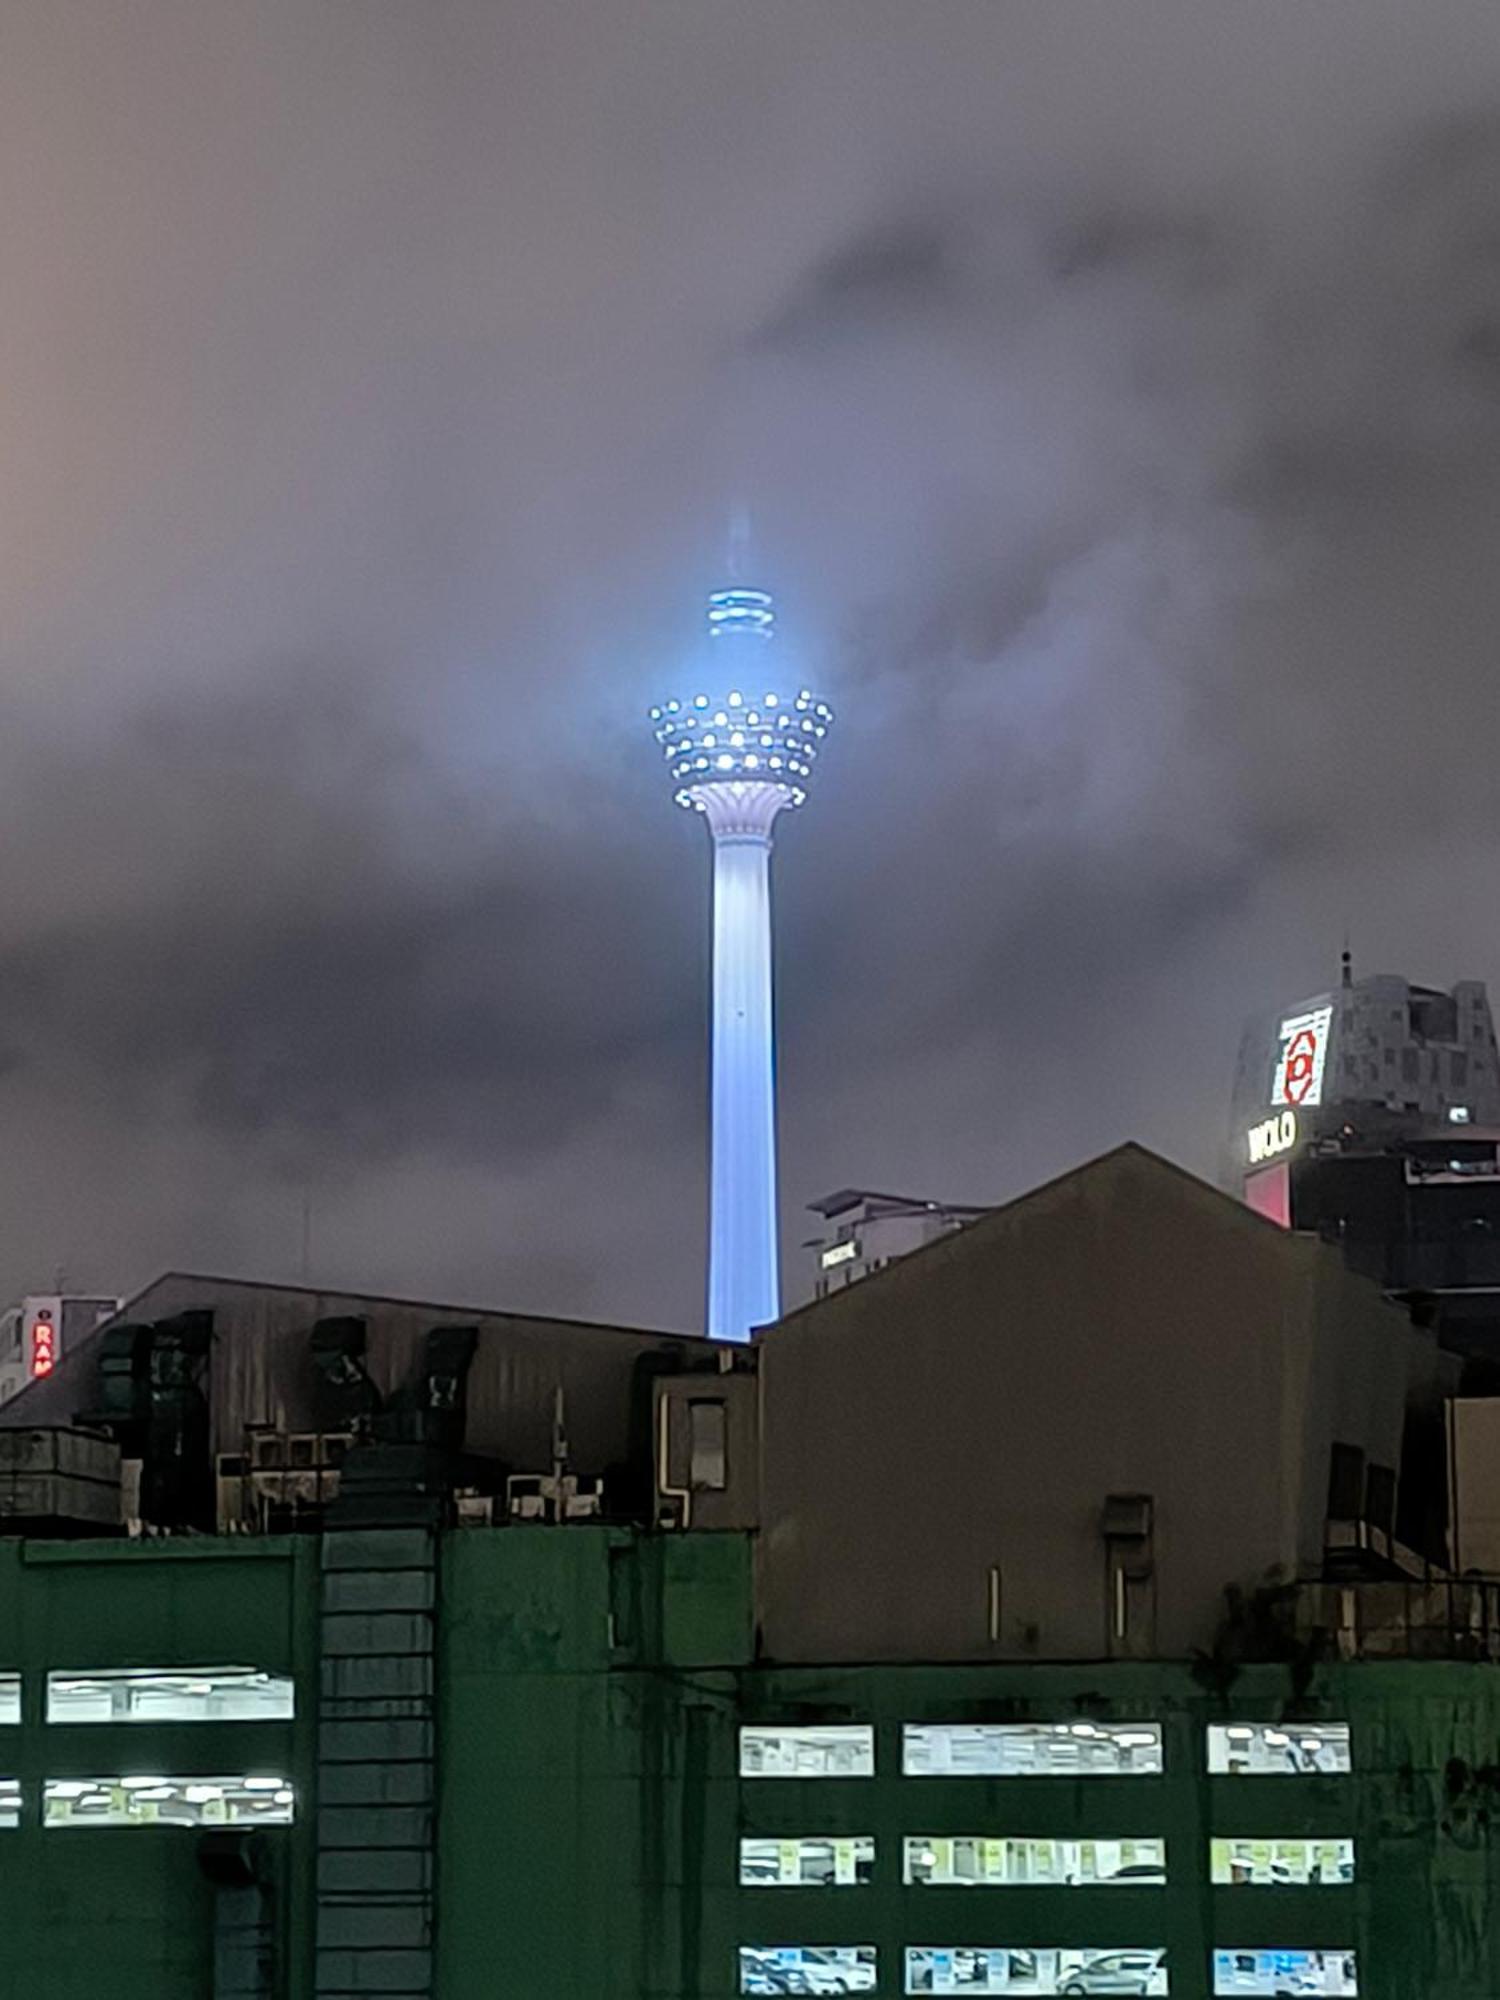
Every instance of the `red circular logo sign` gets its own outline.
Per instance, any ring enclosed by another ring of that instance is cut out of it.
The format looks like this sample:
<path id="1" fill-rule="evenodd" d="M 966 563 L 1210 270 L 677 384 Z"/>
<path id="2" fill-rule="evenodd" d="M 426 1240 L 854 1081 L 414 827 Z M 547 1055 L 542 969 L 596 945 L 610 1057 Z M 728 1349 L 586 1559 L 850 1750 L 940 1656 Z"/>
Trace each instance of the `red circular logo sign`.
<path id="1" fill-rule="evenodd" d="M 1318 1039 L 1312 1027 L 1305 1027 L 1298 1030 L 1288 1041 L 1283 1065 L 1282 1092 L 1285 1101 L 1293 1105 L 1302 1105 L 1313 1083 Z"/>

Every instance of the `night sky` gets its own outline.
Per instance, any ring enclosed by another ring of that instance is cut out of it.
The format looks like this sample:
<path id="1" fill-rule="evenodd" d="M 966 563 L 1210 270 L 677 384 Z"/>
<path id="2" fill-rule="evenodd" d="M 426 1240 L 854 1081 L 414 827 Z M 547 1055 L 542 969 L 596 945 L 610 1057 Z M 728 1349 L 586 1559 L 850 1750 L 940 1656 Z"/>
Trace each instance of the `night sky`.
<path id="1" fill-rule="evenodd" d="M 699 1324 L 703 1243 L 708 856 L 702 824 L 671 807 L 644 710 L 686 684 L 735 507 L 753 517 L 758 581 L 777 592 L 789 669 L 838 707 L 812 805 L 783 824 L 777 864 L 787 1291 L 805 1288 L 803 1203 L 848 1182 L 972 1201 L 1002 1198 L 1128 1136 L 1214 1171 L 1243 1014 L 1328 985 L 1347 931 L 1359 970 L 1500 980 L 1500 16 L 1494 0 L 1030 0 L 0 0 L 0 1286 L 134 1288 L 168 1265 L 296 1280 L 311 1206 L 310 1275 L 328 1283 L 663 1325 Z"/>

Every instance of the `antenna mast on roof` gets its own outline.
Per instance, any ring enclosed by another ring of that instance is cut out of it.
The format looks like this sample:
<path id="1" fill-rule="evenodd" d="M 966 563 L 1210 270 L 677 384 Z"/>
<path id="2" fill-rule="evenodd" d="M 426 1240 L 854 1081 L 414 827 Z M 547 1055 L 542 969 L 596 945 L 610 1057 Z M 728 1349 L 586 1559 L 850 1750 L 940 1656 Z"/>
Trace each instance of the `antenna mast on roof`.
<path id="1" fill-rule="evenodd" d="M 751 541 L 751 528 L 748 508 L 738 503 L 731 512 L 727 537 L 726 564 L 730 584 L 743 584 L 746 578 Z"/>

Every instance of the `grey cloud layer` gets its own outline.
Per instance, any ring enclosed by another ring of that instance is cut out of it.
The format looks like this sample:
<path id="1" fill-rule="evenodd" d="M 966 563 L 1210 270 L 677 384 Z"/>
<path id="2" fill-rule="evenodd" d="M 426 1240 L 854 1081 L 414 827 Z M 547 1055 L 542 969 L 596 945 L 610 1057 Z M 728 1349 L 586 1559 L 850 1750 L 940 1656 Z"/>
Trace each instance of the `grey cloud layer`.
<path id="1" fill-rule="evenodd" d="M 691 1324 L 700 1280 L 705 854 L 662 797 L 640 711 L 683 675 L 730 507 L 749 505 L 794 658 L 842 711 L 813 807 L 785 831 L 779 868 L 787 1247 L 795 1259 L 798 1203 L 849 1180 L 996 1197 L 1129 1133 L 1212 1167 L 1240 1014 L 1326 977 L 1347 927 L 1361 956 L 1427 976 L 1492 975 L 1500 404 L 1500 31 L 1487 4 L 1289 7 L 749 4 L 383 5 L 117 6 L 26 0 L 0 82 L 1 251 L 13 276 L 1 434 L 0 1087 L 6 1283 L 136 1281 L 168 1258 L 295 1274 L 307 1201 L 318 1269 L 340 1280 Z"/>

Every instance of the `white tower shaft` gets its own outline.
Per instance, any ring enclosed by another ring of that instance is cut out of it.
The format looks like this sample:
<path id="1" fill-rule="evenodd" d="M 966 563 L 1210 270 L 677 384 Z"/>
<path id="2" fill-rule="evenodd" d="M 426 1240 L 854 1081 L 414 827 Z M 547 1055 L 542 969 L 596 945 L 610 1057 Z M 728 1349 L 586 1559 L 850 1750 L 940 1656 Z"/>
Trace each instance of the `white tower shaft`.
<path id="1" fill-rule="evenodd" d="M 708 1332 L 712 1338 L 744 1341 L 752 1329 L 779 1316 L 779 1274 L 770 883 L 771 836 L 765 833 L 736 830 L 714 834 L 711 1061 L 712 1111 Z"/>

